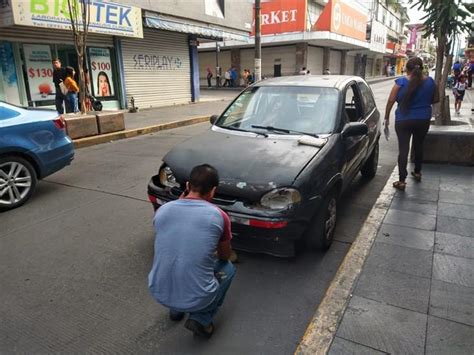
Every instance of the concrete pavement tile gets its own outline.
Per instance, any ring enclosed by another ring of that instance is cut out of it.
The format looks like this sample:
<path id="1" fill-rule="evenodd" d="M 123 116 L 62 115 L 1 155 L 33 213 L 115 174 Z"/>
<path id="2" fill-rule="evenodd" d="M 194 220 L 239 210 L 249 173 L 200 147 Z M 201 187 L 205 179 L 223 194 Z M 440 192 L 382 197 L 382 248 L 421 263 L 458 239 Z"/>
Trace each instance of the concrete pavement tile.
<path id="1" fill-rule="evenodd" d="M 427 313 L 428 309 L 428 305 L 430 284 L 430 279 L 398 272 L 391 270 L 366 268 L 363 271 L 357 283 L 354 294 L 359 296 L 422 313 Z"/>
<path id="2" fill-rule="evenodd" d="M 440 185 L 440 190 L 453 192 L 462 193 L 471 193 L 472 191 L 472 187 L 465 182 L 455 181 L 451 181 L 453 182 L 446 181 L 448 182 L 441 182 Z"/>
<path id="3" fill-rule="evenodd" d="M 445 233 L 449 233 L 454 234 L 471 237 L 474 237 L 474 220 L 470 219 L 463 219 L 459 218 L 442 216 L 438 216 L 437 221 L 436 231 Z"/>
<path id="4" fill-rule="evenodd" d="M 469 205 L 473 206 L 474 204 L 474 193 L 470 192 L 457 192 L 442 190 L 440 190 L 439 201 L 442 202 Z M 474 186 L 474 185 L 470 185 L 470 186 Z"/>
<path id="5" fill-rule="evenodd" d="M 451 354 L 462 355 L 460 354 L 472 355 L 474 347 L 474 327 L 469 326 L 434 317 L 429 316 L 428 323 L 426 345 L 426 354 L 432 355 L 439 354 Z"/>
<path id="6" fill-rule="evenodd" d="M 391 204 L 390 209 L 405 211 L 415 212 L 428 215 L 436 215 L 438 207 L 436 202 L 420 200 L 410 199 L 402 196 L 398 196 L 393 199 Z"/>
<path id="7" fill-rule="evenodd" d="M 359 354 L 364 354 L 371 355 L 386 354 L 386 353 L 352 342 L 339 337 L 335 337 L 328 353 L 330 355 L 336 355 Z"/>
<path id="8" fill-rule="evenodd" d="M 447 319 L 468 325 L 474 326 L 474 288 L 462 286 L 456 284 L 435 280 L 432 281 L 431 290 L 430 305 L 429 314 L 435 316 L 442 318 Z"/>
<path id="9" fill-rule="evenodd" d="M 449 234 L 437 232 L 435 234 L 435 253 L 448 254 L 461 257 L 474 259 L 474 238 L 461 236 L 453 234 Z"/>
<path id="10" fill-rule="evenodd" d="M 416 276 L 428 278 L 431 277 L 432 257 L 432 252 L 423 250 L 382 243 L 375 243 L 372 249 L 364 267 L 366 269 L 378 270 L 379 269 L 391 270 Z"/>
<path id="11" fill-rule="evenodd" d="M 419 213 L 394 210 L 390 209 L 385 216 L 384 223 L 397 225 L 427 230 L 431 231 L 435 230 L 436 222 L 436 217 Z"/>
<path id="12" fill-rule="evenodd" d="M 474 287 L 474 259 L 470 259 L 435 253 L 433 260 L 433 279 L 447 282 L 469 287 Z"/>
<path id="13" fill-rule="evenodd" d="M 418 354 L 423 353 L 425 341 L 425 332 L 427 319 L 426 315 L 373 301 L 355 295 L 351 300 L 345 313 L 336 335 L 345 339 L 389 353 L 410 354 Z"/>
<path id="14" fill-rule="evenodd" d="M 382 224 L 376 239 L 377 242 L 392 244 L 429 251 L 429 250 L 433 250 L 434 238 L 434 232 L 419 229 L 411 228 L 388 224 Z"/>
<path id="15" fill-rule="evenodd" d="M 454 204 L 441 202 L 437 205 L 439 206 L 438 210 L 438 214 L 442 216 L 454 217 L 459 218 L 465 219 L 469 219 L 474 220 L 474 205 L 470 205 Z"/>
<path id="16" fill-rule="evenodd" d="M 395 195 L 396 197 L 413 199 L 425 201 L 434 201 L 432 202 L 438 201 L 439 195 L 439 189 L 426 189 L 418 186 L 418 185 L 410 187 L 407 183 L 407 187 L 405 191 L 396 191 Z"/>

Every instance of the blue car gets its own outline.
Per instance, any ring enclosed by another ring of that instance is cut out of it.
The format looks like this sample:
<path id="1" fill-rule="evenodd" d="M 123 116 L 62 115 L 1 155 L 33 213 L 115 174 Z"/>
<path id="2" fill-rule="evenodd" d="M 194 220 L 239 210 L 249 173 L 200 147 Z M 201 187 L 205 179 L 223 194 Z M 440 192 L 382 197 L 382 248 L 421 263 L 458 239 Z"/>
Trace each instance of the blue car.
<path id="1" fill-rule="evenodd" d="M 38 181 L 70 164 L 74 156 L 74 149 L 72 141 L 66 134 L 64 119 L 55 111 L 23 108 L 0 101 L 0 212 L 18 207 L 25 203 L 32 195 Z"/>

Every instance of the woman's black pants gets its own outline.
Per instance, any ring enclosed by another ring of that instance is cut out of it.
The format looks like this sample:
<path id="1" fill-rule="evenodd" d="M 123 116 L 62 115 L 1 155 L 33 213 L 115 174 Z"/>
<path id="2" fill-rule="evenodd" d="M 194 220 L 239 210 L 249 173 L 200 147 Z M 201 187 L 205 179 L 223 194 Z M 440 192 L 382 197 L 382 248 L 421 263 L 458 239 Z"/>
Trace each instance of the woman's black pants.
<path id="1" fill-rule="evenodd" d="M 429 129 L 430 124 L 430 120 L 415 119 L 395 121 L 395 129 L 397 134 L 399 149 L 398 162 L 400 181 L 405 181 L 408 174 L 407 171 L 407 164 L 411 137 L 413 136 L 412 146 L 413 145 L 415 165 L 415 173 L 421 173 L 421 168 L 423 156 L 423 141 Z"/>

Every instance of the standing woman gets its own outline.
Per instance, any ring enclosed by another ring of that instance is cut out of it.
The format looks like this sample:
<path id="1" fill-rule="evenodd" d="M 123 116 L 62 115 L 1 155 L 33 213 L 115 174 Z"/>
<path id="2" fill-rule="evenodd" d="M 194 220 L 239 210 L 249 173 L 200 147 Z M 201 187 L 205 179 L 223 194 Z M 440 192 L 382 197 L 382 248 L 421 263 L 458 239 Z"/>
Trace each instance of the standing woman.
<path id="1" fill-rule="evenodd" d="M 75 73 L 74 68 L 68 66 L 67 68 L 66 66 L 66 79 L 64 80 L 64 84 L 68 90 L 67 96 L 68 108 L 69 108 L 68 112 L 73 112 L 75 113 L 79 111 L 78 106 L 78 96 L 79 88 L 74 78 Z"/>
<path id="2" fill-rule="evenodd" d="M 391 110 L 395 102 L 399 103 L 395 112 L 395 129 L 397 134 L 399 146 L 398 164 L 399 170 L 399 181 L 393 182 L 393 187 L 403 191 L 405 190 L 406 184 L 408 155 L 411 136 L 413 136 L 413 146 L 415 158 L 415 170 L 411 173 L 417 182 L 421 182 L 421 168 L 423 156 L 423 141 L 429 129 L 432 112 L 432 104 L 439 102 L 439 94 L 437 86 L 432 78 L 423 74 L 423 61 L 419 58 L 415 57 L 408 60 L 406 67 L 407 76 L 396 79 L 388 99 L 385 114 L 385 125 L 389 125 L 389 119 Z"/>

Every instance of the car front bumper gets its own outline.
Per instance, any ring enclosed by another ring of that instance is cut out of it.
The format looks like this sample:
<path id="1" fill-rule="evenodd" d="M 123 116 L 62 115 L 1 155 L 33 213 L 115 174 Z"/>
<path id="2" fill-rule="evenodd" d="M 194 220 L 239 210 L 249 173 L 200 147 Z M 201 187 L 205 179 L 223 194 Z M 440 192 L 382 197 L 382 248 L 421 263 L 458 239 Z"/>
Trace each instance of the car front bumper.
<path id="1" fill-rule="evenodd" d="M 217 198 L 213 203 L 226 212 L 230 217 L 232 224 L 232 235 L 233 233 L 232 245 L 234 249 L 257 253 L 262 253 L 282 257 L 291 257 L 295 255 L 295 244 L 297 240 L 301 239 L 309 223 L 320 203 L 321 198 L 315 198 L 305 204 L 288 211 L 262 211 L 253 209 L 245 206 L 242 202 L 238 201 L 232 204 L 221 204 Z M 150 181 L 148 187 L 148 193 L 149 199 L 156 211 L 162 205 L 168 202 L 179 198 L 182 190 L 166 188 L 160 185 L 158 176 L 156 175 Z"/>

